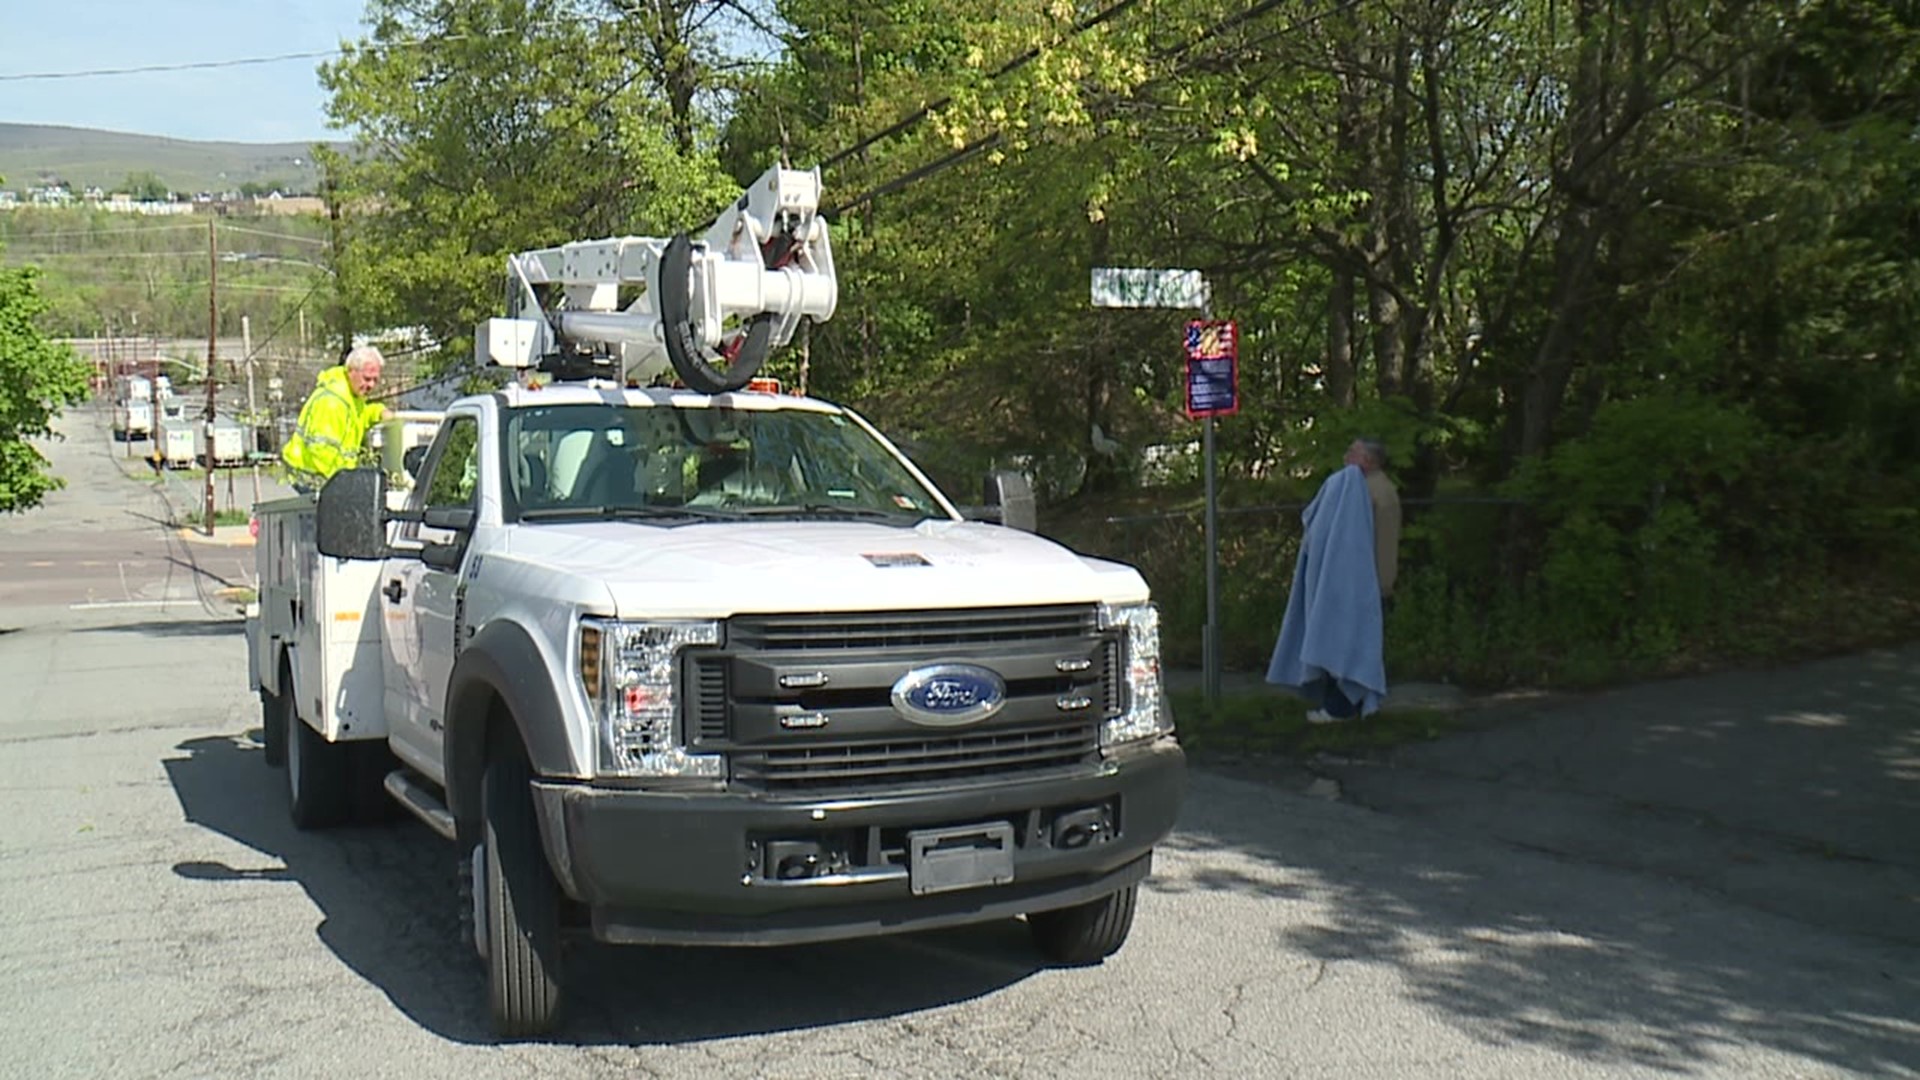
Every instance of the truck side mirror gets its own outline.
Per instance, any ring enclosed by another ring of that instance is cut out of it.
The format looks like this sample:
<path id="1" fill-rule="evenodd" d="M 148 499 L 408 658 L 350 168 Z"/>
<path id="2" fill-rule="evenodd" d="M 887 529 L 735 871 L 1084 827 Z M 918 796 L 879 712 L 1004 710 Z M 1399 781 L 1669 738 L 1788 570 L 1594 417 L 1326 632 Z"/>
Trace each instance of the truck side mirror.
<path id="1" fill-rule="evenodd" d="M 1031 484 L 1022 473 L 1002 470 L 990 473 L 985 481 L 984 501 L 987 506 L 998 510 L 998 521 L 1004 526 L 1030 532 L 1037 532 L 1037 512 Z"/>
<path id="2" fill-rule="evenodd" d="M 337 558 L 366 560 L 386 558 L 390 551 L 386 537 L 386 476 L 378 468 L 361 468 L 338 472 L 325 483 L 318 496 L 316 519 L 316 545 L 321 554 Z"/>

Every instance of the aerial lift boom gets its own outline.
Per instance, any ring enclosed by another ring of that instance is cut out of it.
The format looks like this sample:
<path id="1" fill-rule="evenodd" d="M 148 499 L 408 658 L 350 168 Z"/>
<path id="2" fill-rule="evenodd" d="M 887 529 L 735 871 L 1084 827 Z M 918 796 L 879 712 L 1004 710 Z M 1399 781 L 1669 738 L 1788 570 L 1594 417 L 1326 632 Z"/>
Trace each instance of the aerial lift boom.
<path id="1" fill-rule="evenodd" d="M 825 322 L 837 306 L 837 287 L 827 223 L 819 214 L 820 173 L 774 166 L 757 179 L 697 240 L 684 232 L 670 238 L 622 237 L 578 242 L 508 256 L 508 317 L 490 319 L 476 329 L 476 360 L 482 365 L 544 370 L 561 379 L 600 378 L 646 386 L 674 373 L 689 388 L 711 394 L 745 387 L 772 349 L 788 344 L 803 317 Z"/>

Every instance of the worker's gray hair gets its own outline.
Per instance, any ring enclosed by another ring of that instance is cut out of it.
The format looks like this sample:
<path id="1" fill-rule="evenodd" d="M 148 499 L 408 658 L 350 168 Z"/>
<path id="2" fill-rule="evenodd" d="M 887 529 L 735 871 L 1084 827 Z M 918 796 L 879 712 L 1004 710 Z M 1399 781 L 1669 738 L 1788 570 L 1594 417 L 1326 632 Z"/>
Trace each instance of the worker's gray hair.
<path id="1" fill-rule="evenodd" d="M 1375 468 L 1385 468 L 1388 463 L 1388 455 L 1385 445 L 1380 439 L 1371 437 L 1356 438 L 1355 442 L 1373 463 Z"/>
<path id="2" fill-rule="evenodd" d="M 379 365 L 384 366 L 384 357 L 378 348 L 371 345 L 364 345 L 356 347 L 349 351 L 343 361 L 344 366 L 351 370 L 361 369 L 369 365 Z"/>

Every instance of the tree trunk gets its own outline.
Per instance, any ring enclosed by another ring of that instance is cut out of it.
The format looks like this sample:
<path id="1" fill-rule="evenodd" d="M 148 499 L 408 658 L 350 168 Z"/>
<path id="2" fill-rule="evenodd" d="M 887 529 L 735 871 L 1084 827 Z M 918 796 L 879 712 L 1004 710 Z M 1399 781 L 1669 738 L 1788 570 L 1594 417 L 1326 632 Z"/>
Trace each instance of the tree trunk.
<path id="1" fill-rule="evenodd" d="M 1350 408 L 1354 405 L 1356 376 L 1354 351 L 1355 283 L 1351 274 L 1335 270 L 1328 300 L 1327 347 L 1323 370 L 1324 385 L 1331 404 L 1339 408 Z"/>

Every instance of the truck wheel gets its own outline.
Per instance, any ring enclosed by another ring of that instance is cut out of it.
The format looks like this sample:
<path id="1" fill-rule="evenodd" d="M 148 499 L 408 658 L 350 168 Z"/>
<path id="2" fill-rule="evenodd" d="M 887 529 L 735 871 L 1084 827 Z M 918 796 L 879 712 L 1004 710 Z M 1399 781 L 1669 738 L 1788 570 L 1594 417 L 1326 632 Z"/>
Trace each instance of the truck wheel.
<path id="1" fill-rule="evenodd" d="M 383 738 L 341 744 L 350 758 L 350 817 L 357 825 L 388 825 L 398 818 L 400 807 L 385 789 L 385 779 L 399 764 Z"/>
<path id="2" fill-rule="evenodd" d="M 289 708 L 287 714 L 286 763 L 289 785 L 291 819 L 298 830 L 313 830 L 335 826 L 346 822 L 350 811 L 348 776 L 350 762 L 345 745 L 330 743 Z"/>
<path id="3" fill-rule="evenodd" d="M 1127 939 L 1135 913 L 1137 886 L 1132 886 L 1097 900 L 1063 909 L 1031 913 L 1027 918 L 1036 946 L 1054 962 L 1069 965 L 1086 965 L 1098 963 L 1119 950 Z"/>
<path id="4" fill-rule="evenodd" d="M 485 908 L 491 1009 L 495 1031 L 503 1037 L 516 1038 L 546 1034 L 557 1024 L 561 1003 L 560 896 L 543 850 L 530 789 L 531 770 L 516 746 L 490 761 L 483 778 Z"/>
<path id="5" fill-rule="evenodd" d="M 268 767 L 277 768 L 285 766 L 287 734 L 286 719 L 289 710 L 283 697 L 262 689 L 260 693 L 261 709 L 263 757 Z"/>

